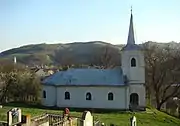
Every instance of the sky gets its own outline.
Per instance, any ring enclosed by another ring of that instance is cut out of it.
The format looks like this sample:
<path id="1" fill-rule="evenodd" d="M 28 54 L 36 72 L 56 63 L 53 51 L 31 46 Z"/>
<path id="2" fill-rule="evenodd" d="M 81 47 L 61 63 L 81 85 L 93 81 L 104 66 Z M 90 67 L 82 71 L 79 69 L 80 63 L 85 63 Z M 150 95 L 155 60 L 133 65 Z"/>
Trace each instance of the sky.
<path id="1" fill-rule="evenodd" d="M 56 43 L 85 42 L 92 41 L 101 41 L 108 42 L 114 44 L 125 44 L 127 41 L 131 5 L 133 10 L 133 15 L 135 34 L 136 43 L 140 43 L 148 41 L 165 42 L 175 41 L 176 42 L 180 42 L 180 11 L 179 7 L 180 3 L 180 0 L 0 0 L 0 52 L 9 49 L 30 44 L 49 43 L 47 44 Z"/>

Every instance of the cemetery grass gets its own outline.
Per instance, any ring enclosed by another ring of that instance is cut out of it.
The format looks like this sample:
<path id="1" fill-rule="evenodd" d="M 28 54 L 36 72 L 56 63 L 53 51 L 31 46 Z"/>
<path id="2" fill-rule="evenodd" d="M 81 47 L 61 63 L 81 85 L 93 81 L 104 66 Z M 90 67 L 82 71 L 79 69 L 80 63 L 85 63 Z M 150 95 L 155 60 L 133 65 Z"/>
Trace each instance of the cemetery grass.
<path id="1" fill-rule="evenodd" d="M 145 112 L 137 112 L 133 114 L 137 117 L 137 125 L 140 126 L 180 126 L 180 119 L 173 117 L 162 112 L 160 112 L 155 109 L 151 108 L 152 109 L 147 109 L 147 111 Z M 6 121 L 6 114 L 9 109 L 16 107 L 18 107 L 22 109 L 22 114 L 29 115 L 31 115 L 31 117 L 37 116 L 45 113 L 49 113 L 62 114 L 62 110 L 55 110 L 47 108 L 40 108 L 33 106 L 33 107 L 22 104 L 12 103 L 11 104 L 5 105 L 4 104 L 3 108 L 0 108 L 0 121 Z M 111 112 L 105 113 L 105 112 L 103 113 L 92 113 L 94 117 L 94 120 L 99 120 L 107 125 L 114 124 L 120 126 L 128 126 L 130 125 L 129 120 L 131 116 L 132 118 L 133 113 L 129 112 Z M 82 112 L 70 111 L 71 115 L 80 117 L 82 116 Z"/>

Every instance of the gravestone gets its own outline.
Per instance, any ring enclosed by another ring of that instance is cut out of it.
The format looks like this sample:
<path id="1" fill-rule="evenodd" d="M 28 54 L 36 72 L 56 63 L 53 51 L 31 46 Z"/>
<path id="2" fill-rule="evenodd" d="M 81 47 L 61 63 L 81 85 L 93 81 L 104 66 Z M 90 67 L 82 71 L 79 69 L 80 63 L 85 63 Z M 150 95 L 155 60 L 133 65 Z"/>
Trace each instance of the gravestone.
<path id="1" fill-rule="evenodd" d="M 134 116 L 131 118 L 130 119 L 131 126 L 137 126 L 136 117 Z"/>
<path id="2" fill-rule="evenodd" d="M 93 126 L 93 117 L 89 111 L 84 111 L 86 112 L 83 112 L 82 118 L 83 122 L 83 126 Z"/>
<path id="3" fill-rule="evenodd" d="M 19 108 L 12 108 L 14 109 L 10 109 L 7 113 L 7 121 L 9 126 L 10 126 L 14 123 L 20 123 L 21 121 L 21 109 Z M 15 122 L 13 122 L 14 118 L 17 118 L 17 121 Z"/>

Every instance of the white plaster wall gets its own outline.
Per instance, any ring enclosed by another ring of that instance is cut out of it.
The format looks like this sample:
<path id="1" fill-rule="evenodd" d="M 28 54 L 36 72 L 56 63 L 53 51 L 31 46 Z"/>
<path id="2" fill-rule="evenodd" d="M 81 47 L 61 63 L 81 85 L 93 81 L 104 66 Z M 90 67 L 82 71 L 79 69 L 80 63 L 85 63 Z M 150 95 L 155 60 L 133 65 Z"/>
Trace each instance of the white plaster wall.
<path id="1" fill-rule="evenodd" d="M 133 67 L 129 70 L 130 76 L 129 74 L 130 82 L 128 83 L 145 83 L 145 69 L 142 67 Z"/>
<path id="2" fill-rule="evenodd" d="M 145 90 L 145 86 L 141 84 L 135 84 L 137 85 L 133 84 L 135 85 L 130 85 L 129 90 L 129 98 L 132 93 L 137 93 L 139 97 L 139 105 L 145 107 L 146 105 L 146 97 L 145 99 L 146 95 Z"/>
<path id="3" fill-rule="evenodd" d="M 145 68 L 144 55 L 142 51 L 123 51 L 121 57 L 122 55 L 122 64 L 123 74 L 126 75 L 127 75 L 127 76 L 130 81 L 130 83 L 145 83 Z M 131 59 L 134 58 L 136 59 L 136 62 L 137 66 L 135 67 L 131 67 Z"/>
<path id="4" fill-rule="evenodd" d="M 126 97 L 127 95 L 126 88 L 124 87 L 58 87 L 57 92 L 57 106 L 60 107 L 68 107 L 87 108 L 97 108 L 122 109 L 127 109 Z M 64 95 L 65 91 L 71 92 L 70 93 L 71 98 L 70 100 L 66 100 L 64 99 Z M 114 94 L 114 100 L 112 101 L 108 101 L 108 93 L 111 92 Z M 86 101 L 86 93 L 89 92 L 90 92 L 92 96 L 92 100 L 88 101 L 87 99 Z"/>
<path id="5" fill-rule="evenodd" d="M 46 98 L 43 98 L 42 96 L 42 105 L 47 106 L 55 106 L 56 104 L 56 87 L 52 86 L 43 85 L 42 93 L 44 89 L 45 92 L 46 90 Z"/>

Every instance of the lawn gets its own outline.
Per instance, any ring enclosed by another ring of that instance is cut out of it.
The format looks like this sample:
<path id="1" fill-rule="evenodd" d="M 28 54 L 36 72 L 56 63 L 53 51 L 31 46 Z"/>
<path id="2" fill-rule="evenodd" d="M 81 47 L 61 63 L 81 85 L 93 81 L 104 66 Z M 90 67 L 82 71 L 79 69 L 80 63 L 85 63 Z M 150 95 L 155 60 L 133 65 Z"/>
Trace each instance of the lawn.
<path id="1" fill-rule="evenodd" d="M 154 109 L 147 109 L 147 111 L 145 112 L 138 112 L 134 113 L 137 118 L 137 126 L 180 126 L 180 119 L 170 116 L 162 112 L 160 112 Z M 130 126 L 129 120 L 132 115 L 132 113 L 130 112 L 113 112 L 109 113 L 92 113 L 94 117 L 94 119 L 97 119 L 104 123 L 108 125 L 113 124 L 120 126 Z M 46 113 L 51 113 L 62 114 L 62 110 L 57 110 L 45 109 L 27 106 L 28 105 L 17 104 L 9 104 L 2 107 L 4 108 L 0 108 L 0 120 L 2 121 L 6 121 L 6 112 L 10 109 L 14 107 L 19 107 L 22 109 L 22 113 L 25 114 L 29 114 L 32 116 L 36 116 L 48 112 Z M 70 111 L 71 115 L 78 116 L 80 117 L 82 114 L 82 112 Z"/>

